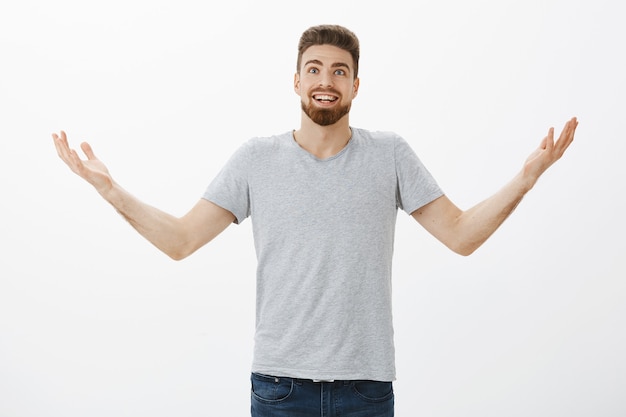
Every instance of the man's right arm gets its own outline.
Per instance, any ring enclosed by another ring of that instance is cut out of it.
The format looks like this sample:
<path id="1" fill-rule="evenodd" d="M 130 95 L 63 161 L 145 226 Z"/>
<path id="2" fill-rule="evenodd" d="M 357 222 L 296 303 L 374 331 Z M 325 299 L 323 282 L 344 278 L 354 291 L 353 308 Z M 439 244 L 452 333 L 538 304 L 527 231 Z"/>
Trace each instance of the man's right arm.
<path id="1" fill-rule="evenodd" d="M 81 147 L 88 160 L 81 160 L 76 151 L 70 148 L 65 134 L 62 130 L 60 135 L 52 134 L 59 157 L 69 166 L 71 170 L 91 184 L 138 232 L 159 249 L 173 259 L 178 260 L 183 259 L 213 239 L 235 220 L 234 215 L 229 211 L 206 200 L 202 199 L 185 215 L 181 217 L 175 217 L 156 208 L 142 202 L 125 190 L 114 181 L 103 163 L 97 159 L 90 146 L 86 143 L 82 143 Z"/>

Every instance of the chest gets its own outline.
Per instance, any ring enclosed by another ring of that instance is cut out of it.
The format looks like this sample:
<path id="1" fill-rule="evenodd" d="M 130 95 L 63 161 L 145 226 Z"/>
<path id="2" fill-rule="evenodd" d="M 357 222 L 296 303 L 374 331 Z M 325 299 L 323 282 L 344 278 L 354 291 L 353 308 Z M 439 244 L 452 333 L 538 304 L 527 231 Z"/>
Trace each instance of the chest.
<path id="1" fill-rule="evenodd" d="M 355 153 L 330 161 L 317 161 L 304 158 L 294 160 L 279 157 L 267 159 L 263 165 L 255 168 L 249 179 L 250 205 L 252 218 L 281 218 L 285 221 L 296 222 L 314 218 L 320 221 L 344 223 L 357 216 L 383 217 L 396 210 L 397 180 L 393 161 L 375 153 L 361 154 Z"/>

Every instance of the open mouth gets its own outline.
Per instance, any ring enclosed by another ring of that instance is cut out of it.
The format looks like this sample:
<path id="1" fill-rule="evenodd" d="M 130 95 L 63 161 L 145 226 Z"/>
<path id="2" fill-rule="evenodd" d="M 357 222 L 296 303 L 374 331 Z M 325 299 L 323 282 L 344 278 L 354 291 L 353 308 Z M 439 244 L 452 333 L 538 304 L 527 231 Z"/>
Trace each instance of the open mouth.
<path id="1" fill-rule="evenodd" d="M 314 94 L 313 97 L 315 100 L 321 103 L 330 103 L 334 102 L 338 100 L 338 97 L 332 95 L 324 94 Z"/>

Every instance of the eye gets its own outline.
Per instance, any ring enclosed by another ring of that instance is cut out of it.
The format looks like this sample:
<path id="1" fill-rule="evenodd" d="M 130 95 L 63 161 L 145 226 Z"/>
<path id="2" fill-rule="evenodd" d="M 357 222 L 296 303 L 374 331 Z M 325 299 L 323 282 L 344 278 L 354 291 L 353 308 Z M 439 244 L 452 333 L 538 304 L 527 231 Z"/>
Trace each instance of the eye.
<path id="1" fill-rule="evenodd" d="M 308 72 L 312 74 L 316 74 L 320 71 L 316 68 L 313 67 L 309 69 Z"/>
<path id="2" fill-rule="evenodd" d="M 335 75 L 341 75 L 341 76 L 346 74 L 346 72 L 344 70 L 338 69 L 335 71 Z"/>

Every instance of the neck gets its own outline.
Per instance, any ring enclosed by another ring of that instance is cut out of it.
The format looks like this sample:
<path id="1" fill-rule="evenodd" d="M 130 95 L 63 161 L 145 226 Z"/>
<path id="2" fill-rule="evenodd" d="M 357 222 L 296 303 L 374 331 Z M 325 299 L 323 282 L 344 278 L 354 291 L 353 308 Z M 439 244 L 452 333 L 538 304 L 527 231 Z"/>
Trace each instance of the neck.
<path id="1" fill-rule="evenodd" d="M 303 112 L 302 117 L 301 126 L 299 130 L 294 131 L 294 138 L 301 147 L 318 158 L 324 159 L 335 155 L 341 151 L 347 144 L 351 138 L 352 133 L 349 124 L 348 115 L 346 115 L 333 125 L 325 126 L 321 126 L 315 123 Z"/>

